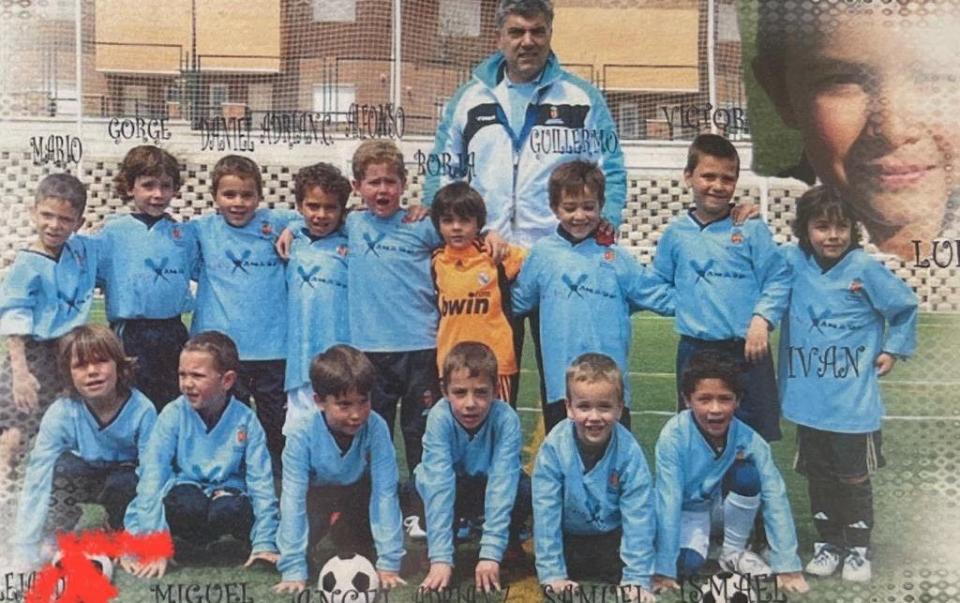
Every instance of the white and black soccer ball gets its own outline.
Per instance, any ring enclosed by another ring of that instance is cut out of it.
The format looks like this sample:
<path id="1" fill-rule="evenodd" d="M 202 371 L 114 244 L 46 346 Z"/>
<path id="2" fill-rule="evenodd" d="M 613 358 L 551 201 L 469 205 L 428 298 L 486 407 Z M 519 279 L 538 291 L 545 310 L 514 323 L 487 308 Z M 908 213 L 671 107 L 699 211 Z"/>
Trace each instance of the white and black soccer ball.
<path id="1" fill-rule="evenodd" d="M 709 578 L 707 583 L 703 584 L 700 590 L 702 603 L 755 603 L 759 600 L 757 594 L 750 581 L 749 577 L 729 571 L 722 571 Z"/>
<path id="2" fill-rule="evenodd" d="M 347 602 L 370 603 L 376 600 L 379 587 L 379 579 L 373 564 L 366 558 L 357 554 L 336 555 L 325 563 L 320 572 L 318 585 L 318 589 L 323 596 L 323 600 L 330 603 L 343 603 Z"/>
<path id="3" fill-rule="evenodd" d="M 94 566 L 111 584 L 114 570 L 114 565 L 111 559 L 105 555 L 98 555 L 84 554 L 87 558 Z M 61 577 L 58 581 L 56 592 L 57 597 L 63 594 L 66 587 L 65 578 Z M 58 551 L 51 562 L 56 568 L 61 568 L 62 553 Z"/>

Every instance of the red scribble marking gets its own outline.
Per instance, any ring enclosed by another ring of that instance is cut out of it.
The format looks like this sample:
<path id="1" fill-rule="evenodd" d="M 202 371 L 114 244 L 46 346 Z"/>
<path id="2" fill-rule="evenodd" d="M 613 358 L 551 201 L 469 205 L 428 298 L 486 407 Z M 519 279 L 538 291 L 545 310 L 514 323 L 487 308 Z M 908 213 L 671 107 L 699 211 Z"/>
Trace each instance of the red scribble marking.
<path id="1" fill-rule="evenodd" d="M 168 559 L 173 556 L 174 548 L 168 531 L 139 536 L 130 534 L 126 531 L 118 532 L 88 531 L 80 534 L 64 533 L 58 535 L 57 540 L 61 554 L 60 567 L 48 565 L 39 574 L 25 597 L 25 603 L 47 603 L 53 600 L 64 603 L 106 603 L 118 594 L 117 590 L 96 568 L 86 555 L 104 555 L 113 559 L 124 556 L 137 558 L 141 562 L 150 562 L 163 558 Z M 57 598 L 56 591 L 61 577 L 65 583 L 64 591 Z"/>

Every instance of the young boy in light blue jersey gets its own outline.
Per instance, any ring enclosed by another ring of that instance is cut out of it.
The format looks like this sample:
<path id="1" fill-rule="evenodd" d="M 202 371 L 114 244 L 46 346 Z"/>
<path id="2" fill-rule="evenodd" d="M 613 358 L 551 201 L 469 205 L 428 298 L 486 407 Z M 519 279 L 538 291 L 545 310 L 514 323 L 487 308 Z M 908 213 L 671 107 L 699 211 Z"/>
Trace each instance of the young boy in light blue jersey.
<path id="1" fill-rule="evenodd" d="M 537 576 L 546 596 L 568 596 L 581 579 L 615 584 L 635 601 L 654 601 L 650 590 L 654 564 L 654 542 L 656 523 L 652 479 L 641 447 L 628 429 L 618 422 L 626 408 L 623 399 L 623 378 L 617 362 L 602 354 L 589 353 L 577 357 L 566 371 L 567 391 L 564 404 L 567 415 L 547 436 L 537 455 L 533 474 L 534 536 Z"/>
<path id="2" fill-rule="evenodd" d="M 746 374 L 744 395 L 736 415 L 769 441 L 780 439 L 779 408 L 773 363 L 768 348 L 769 331 L 779 322 L 789 295 L 789 268 L 773 240 L 767 225 L 761 220 L 750 220 L 738 226 L 732 218 L 730 205 L 739 175 L 739 157 L 735 147 L 722 136 L 703 133 L 690 146 L 684 177 L 693 194 L 694 208 L 671 222 L 658 243 L 653 268 L 682 294 L 677 296 L 675 329 L 681 334 L 676 363 L 677 384 L 691 355 L 701 349 L 719 350 L 742 362 Z M 678 385 L 678 411 L 684 407 Z"/>
<path id="3" fill-rule="evenodd" d="M 406 182 L 406 170 L 402 153 L 391 141 L 371 140 L 360 144 L 353 156 L 353 186 L 365 205 L 365 211 L 356 211 L 347 216 L 345 228 L 349 241 L 348 311 L 352 344 L 364 352 L 377 369 L 377 380 L 371 392 L 372 409 L 383 416 L 392 435 L 398 399 L 400 403 L 400 421 L 408 470 L 412 473 L 421 458 L 426 412 L 440 396 L 436 359 L 436 333 L 438 317 L 436 294 L 430 272 L 431 253 L 444 242 L 429 220 L 411 220 L 399 204 Z"/>
<path id="4" fill-rule="evenodd" d="M 404 554 L 402 520 L 397 490 L 398 474 L 395 452 L 384 420 L 371 410 L 369 395 L 375 381 L 375 368 L 363 354 L 350 346 L 336 345 L 318 356 L 311 362 L 310 375 L 318 411 L 305 416 L 288 431 L 284 454 L 280 528 L 278 534 L 280 582 L 273 588 L 277 593 L 303 591 L 309 574 L 307 554 L 328 530 L 339 553 L 360 553 L 371 558 L 372 544 L 376 547 L 376 567 L 381 589 L 405 583 L 398 575 L 401 559 Z"/>
<path id="5" fill-rule="evenodd" d="M 0 386 L 6 393 L 0 421 L 0 483 L 19 463 L 20 456 L 37 431 L 41 415 L 61 392 L 65 377 L 60 374 L 56 340 L 74 328 L 87 322 L 92 302 L 99 248 L 94 240 L 74 234 L 82 225 L 87 195 L 84 185 L 70 174 L 53 174 L 44 178 L 37 187 L 32 217 L 37 237 L 28 248 L 19 252 L 0 285 L 0 335 L 5 336 L 7 352 L 4 356 Z"/>
<path id="6" fill-rule="evenodd" d="M 178 162 L 171 154 L 155 146 L 143 145 L 132 149 L 126 154 L 114 179 L 115 191 L 120 198 L 133 204 L 132 213 L 108 217 L 98 236 L 102 251 L 98 268 L 98 276 L 105 294 L 107 319 L 120 338 L 126 352 L 137 359 L 135 386 L 155 403 L 158 409 L 179 395 L 177 374 L 180 350 L 189 337 L 180 315 L 192 309 L 192 295 L 189 288 L 198 253 L 196 238 L 191 224 L 179 224 L 166 210 L 182 184 Z"/>
<path id="7" fill-rule="evenodd" d="M 542 401 L 544 421 L 547 433 L 565 417 L 565 398 L 564 368 L 578 355 L 589 352 L 601 353 L 614 358 L 624 376 L 627 372 L 631 334 L 630 313 L 642 309 L 672 316 L 674 305 L 673 291 L 667 284 L 642 266 L 626 251 L 617 246 L 599 244 L 594 234 L 599 224 L 604 197 L 604 177 L 598 166 L 576 159 L 555 169 L 549 180 L 550 204 L 560 223 L 555 234 L 544 238 L 534 245 L 512 289 L 512 305 L 515 315 L 527 314 L 539 306 L 542 349 L 547 399 Z M 630 405 L 629 379 L 624 379 L 624 399 L 628 409 Z M 622 413 L 621 421 L 629 427 L 629 411 Z"/>
<path id="8" fill-rule="evenodd" d="M 191 326 L 191 334 L 214 330 L 227 334 L 236 343 L 241 361 L 234 394 L 242 401 L 256 400 L 257 415 L 265 431 L 272 460 L 278 471 L 283 445 L 283 428 L 286 398 L 284 389 L 287 319 L 287 288 L 284 265 L 273 247 L 277 237 L 297 215 L 293 211 L 258 207 L 262 197 L 262 178 L 257 164 L 246 157 L 229 155 L 219 160 L 212 172 L 212 191 L 219 214 L 204 215 L 190 223 L 195 226 L 200 248 L 200 255 L 196 310 Z"/>
<path id="9" fill-rule="evenodd" d="M 918 309 L 916 297 L 908 286 L 859 246 L 859 225 L 850 207 L 835 190 L 820 186 L 807 191 L 799 201 L 793 231 L 800 244 L 785 251 L 794 273 L 790 305 L 780 339 L 779 371 L 784 417 L 798 424 L 797 470 L 806 476 L 813 520 L 818 535 L 813 558 L 805 569 L 811 575 L 830 576 L 842 566 L 842 578 L 851 582 L 871 579 L 870 538 L 874 520 L 871 474 L 886 463 L 881 453 L 881 421 L 885 412 L 877 378 L 890 373 L 897 358 L 907 358 L 915 351 Z"/>
<path id="10" fill-rule="evenodd" d="M 278 557 L 275 540 L 279 517 L 270 459 L 263 430 L 253 411 L 229 394 L 236 380 L 240 362 L 236 347 L 227 335 L 217 332 L 205 332 L 190 338 L 181 352 L 179 374 L 182 395 L 161 411 L 140 461 L 140 477 L 136 497 L 126 511 L 126 529 L 135 535 L 167 530 L 176 537 L 201 545 L 209 544 L 227 533 L 250 545 L 251 553 L 246 566 L 259 559 L 275 563 Z M 167 559 L 144 563 L 125 560 L 124 567 L 138 577 L 162 577 L 166 570 Z"/>
<path id="11" fill-rule="evenodd" d="M 695 576 L 706 562 L 711 534 L 722 529 L 723 547 L 719 560 L 722 569 L 754 577 L 776 574 L 779 587 L 788 592 L 806 592 L 808 587 L 800 571 L 796 533 L 784 482 L 774 462 L 769 444 L 734 414 L 743 392 L 738 365 L 731 357 L 707 349 L 696 354 L 688 362 L 681 379 L 681 391 L 688 409 L 671 418 L 663 428 L 656 444 L 656 505 L 658 522 L 654 590 L 679 589 L 679 583 Z M 769 541 L 769 564 L 746 547 L 757 513 L 761 510 Z"/>
<path id="12" fill-rule="evenodd" d="M 444 396 L 429 412 L 425 436 L 423 461 L 415 469 L 416 488 L 425 506 L 430 569 L 420 587 L 431 590 L 443 590 L 450 586 L 455 548 L 454 539 L 457 519 L 482 520 L 479 556 L 474 575 L 476 587 L 486 592 L 500 589 L 500 567 L 509 546 L 515 557 L 523 553 L 518 539 L 531 512 L 530 481 L 520 468 L 521 427 L 519 417 L 507 402 L 495 398 L 498 387 L 498 363 L 493 351 L 483 343 L 461 342 L 452 348 L 444 361 L 442 376 Z"/>
<path id="13" fill-rule="evenodd" d="M 287 411 L 283 434 L 317 410 L 310 378 L 310 361 L 319 353 L 335 345 L 349 342 L 349 323 L 347 315 L 347 262 L 348 240 L 339 229 L 342 224 L 347 201 L 351 191 L 350 182 L 332 165 L 323 162 L 300 169 L 295 178 L 295 195 L 297 208 L 303 217 L 305 225 L 294 230 L 286 270 L 288 297 L 287 353 L 285 387 L 287 394 Z"/>
<path id="14" fill-rule="evenodd" d="M 137 482 L 136 466 L 156 418 L 156 411 L 150 400 L 133 387 L 133 359 L 126 356 L 116 336 L 104 325 L 78 326 L 60 340 L 62 372 L 70 377 L 70 395 L 58 399 L 44 414 L 35 444 L 30 454 L 16 518 L 12 540 L 19 563 L 35 570 L 54 549 L 52 542 L 45 552 L 42 546 L 53 537 L 43 531 L 48 519 L 48 509 L 53 506 L 51 521 L 56 532 L 72 529 L 83 513 L 78 503 L 93 502 L 105 506 L 109 527 L 121 530 L 126 507 L 135 495 Z"/>

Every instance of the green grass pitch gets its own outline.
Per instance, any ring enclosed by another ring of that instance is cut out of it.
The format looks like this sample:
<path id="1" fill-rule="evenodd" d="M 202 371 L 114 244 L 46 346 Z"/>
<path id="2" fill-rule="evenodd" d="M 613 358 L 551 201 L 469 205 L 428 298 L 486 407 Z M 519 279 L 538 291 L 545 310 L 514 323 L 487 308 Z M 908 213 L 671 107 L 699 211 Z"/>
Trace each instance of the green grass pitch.
<path id="1" fill-rule="evenodd" d="M 960 380 L 955 369 L 955 346 L 960 334 L 960 316 L 927 314 L 920 318 L 918 357 L 898 365 L 890 376 L 882 381 L 888 415 L 883 427 L 883 452 L 889 464 L 875 476 L 876 528 L 874 532 L 873 581 L 867 585 L 844 584 L 839 578 L 811 579 L 812 592 L 804 596 L 777 594 L 779 601 L 960 601 L 960 572 L 955 560 L 960 557 L 960 526 L 957 499 L 957 461 L 960 454 L 960 408 L 955 403 Z M 651 463 L 656 436 L 674 408 L 676 337 L 671 320 L 639 315 L 635 317 L 630 370 L 633 393 L 633 430 Z M 118 570 L 114 580 L 120 592 L 119 601 L 186 601 L 166 596 L 166 584 L 246 583 L 247 598 L 253 601 L 295 601 L 295 597 L 275 595 L 269 588 L 279 580 L 279 574 L 265 567 L 243 572 L 238 566 L 243 560 L 226 547 L 223 554 L 213 553 L 190 565 L 175 566 L 162 581 L 138 581 Z M 783 421 L 784 439 L 772 445 L 777 463 L 786 481 L 799 537 L 801 557 L 805 563 L 811 555 L 814 536 L 804 480 L 792 470 L 795 431 L 792 424 Z M 536 370 L 529 338 L 524 352 L 519 407 L 526 437 L 530 439 L 540 419 Z M 539 599 L 531 566 L 505 568 L 506 578 L 513 584 L 507 600 L 530 601 Z M 457 600 L 455 592 L 450 599 L 420 597 L 414 589 L 425 573 L 421 571 L 407 577 L 409 585 L 390 594 L 389 601 Z M 473 546 L 463 544 L 458 550 L 457 578 L 472 585 Z M 408 559 L 422 559 L 423 544 L 407 542 Z M 659 601 L 681 601 L 678 594 L 661 595 Z M 407 476 L 402 454 L 398 454 L 402 479 Z M 97 307 L 94 320 L 103 321 L 102 306 Z M 93 507 L 87 518 L 95 523 L 97 514 Z M 688 592 L 684 601 L 698 600 Z M 312 601 L 321 600 L 314 591 Z"/>

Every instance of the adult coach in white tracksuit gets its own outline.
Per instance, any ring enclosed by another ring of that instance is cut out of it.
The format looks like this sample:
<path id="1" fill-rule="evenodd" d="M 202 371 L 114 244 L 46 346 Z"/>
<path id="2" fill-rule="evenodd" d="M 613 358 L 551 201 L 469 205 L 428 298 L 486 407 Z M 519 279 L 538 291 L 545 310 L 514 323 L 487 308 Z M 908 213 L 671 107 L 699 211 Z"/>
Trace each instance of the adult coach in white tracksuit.
<path id="1" fill-rule="evenodd" d="M 603 217 L 618 227 L 625 200 L 626 176 L 619 139 L 608 108 L 600 91 L 588 82 L 562 69 L 551 49 L 553 10 L 550 0 L 501 0 L 496 13 L 499 50 L 477 66 L 470 81 L 463 85 L 448 102 L 436 134 L 433 156 L 426 166 L 445 166 L 428 172 L 424 190 L 424 203 L 429 205 L 439 187 L 456 180 L 466 180 L 483 196 L 487 211 L 487 229 L 496 231 L 509 242 L 529 249 L 539 238 L 554 232 L 559 224 L 549 206 L 547 185 L 550 174 L 559 165 L 577 158 L 599 163 L 606 179 Z M 514 328 L 519 347 L 523 334 L 522 323 L 516 321 Z M 537 319 L 531 316 L 531 327 L 539 350 Z"/>

